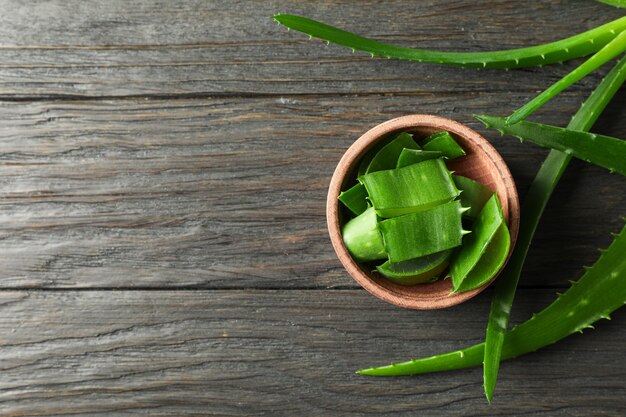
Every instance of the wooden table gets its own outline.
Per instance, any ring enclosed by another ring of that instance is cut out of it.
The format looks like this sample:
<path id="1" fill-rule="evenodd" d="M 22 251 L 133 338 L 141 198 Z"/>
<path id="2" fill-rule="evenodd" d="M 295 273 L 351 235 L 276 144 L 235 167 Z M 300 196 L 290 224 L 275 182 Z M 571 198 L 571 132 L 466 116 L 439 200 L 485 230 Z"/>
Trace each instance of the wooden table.
<path id="1" fill-rule="evenodd" d="M 620 17 L 624 12 L 590 0 L 533 2 L 532 6 L 513 1 L 227 1 L 53 1 L 1 1 L 0 40 L 0 416 L 105 415 L 334 416 L 345 415 L 452 415 L 613 416 L 626 414 L 626 310 L 588 332 L 503 365 L 494 403 L 490 407 L 483 398 L 481 369 L 403 378 L 378 379 L 354 375 L 356 369 L 460 348 L 482 341 L 492 290 L 452 309 L 424 312 L 401 310 L 377 300 L 361 289 L 345 274 L 328 241 L 324 216 L 326 188 L 341 154 L 362 132 L 384 120 L 411 113 L 432 113 L 462 121 L 487 136 L 508 162 L 522 196 L 547 152 L 539 147 L 494 135 L 470 117 L 475 113 L 508 114 L 574 67 L 576 63 L 513 71 L 471 70 L 379 59 L 316 42 L 277 26 L 269 17 L 276 12 L 298 13 L 400 45 L 471 51 L 520 47 L 565 37 Z M 548 207 L 531 250 L 511 318 L 517 324 L 548 304 L 598 256 L 596 248 L 607 246 L 626 213 L 625 178 L 573 160 Z M 576 83 L 532 118 L 564 126 L 609 67 Z M 593 130 L 626 138 L 626 93 L 622 89 Z"/>

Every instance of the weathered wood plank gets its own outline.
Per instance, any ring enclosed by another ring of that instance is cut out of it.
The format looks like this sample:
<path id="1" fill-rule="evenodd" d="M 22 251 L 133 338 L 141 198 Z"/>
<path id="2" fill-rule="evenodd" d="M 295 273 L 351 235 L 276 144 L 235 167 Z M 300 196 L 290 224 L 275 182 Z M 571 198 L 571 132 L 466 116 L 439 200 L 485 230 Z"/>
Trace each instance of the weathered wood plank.
<path id="1" fill-rule="evenodd" d="M 508 94 L 456 94 L 444 95 L 349 97 L 313 97 L 239 100 L 229 99 L 159 101 L 138 100 L 77 102 L 0 103 L 0 287 L 123 287 L 298 288 L 351 287 L 355 285 L 341 268 L 328 241 L 324 213 L 326 188 L 335 166 L 345 149 L 366 129 L 389 118 L 415 112 L 435 113 L 467 122 L 489 136 L 507 160 L 523 194 L 546 151 L 511 139 L 502 139 L 471 121 L 471 113 L 498 112 L 509 105 Z M 544 219 L 528 267 L 527 285 L 559 286 L 580 274 L 581 266 L 595 261 L 595 248 L 609 244 L 611 231 L 620 230 L 625 203 L 624 178 L 576 161 L 563 181 Z M 544 121 L 563 125 L 578 105 L 578 94 L 565 95 L 541 114 Z M 626 137 L 626 122 L 622 116 L 626 97 L 622 94 L 612 108 L 611 122 L 600 121 L 598 131 Z"/>
<path id="2" fill-rule="evenodd" d="M 353 371 L 359 367 L 459 348 L 482 339 L 490 294 L 484 294 L 466 304 L 448 310 L 424 312 L 401 310 L 377 301 L 363 291 L 228 291 L 0 292 L 0 407 L 3 416 L 37 416 L 148 413 L 152 415 L 270 415 L 274 416 L 361 415 L 427 415 L 431 416 L 508 415 L 555 416 L 623 415 L 626 410 L 624 349 L 626 338 L 624 312 L 615 313 L 613 320 L 600 322 L 594 331 L 578 335 L 537 353 L 503 363 L 496 399 L 490 407 L 483 398 L 480 369 L 417 377 L 377 379 L 355 375 Z M 515 311 L 517 322 L 551 301 L 555 294 L 527 289 L 521 292 Z"/>
<path id="3" fill-rule="evenodd" d="M 473 71 L 381 59 L 373 60 L 362 54 L 353 55 L 342 48 L 311 43 L 305 37 L 279 28 L 269 17 L 278 12 L 299 13 L 380 39 L 404 45 L 447 50 L 488 50 L 521 47 L 563 38 L 620 17 L 620 10 L 588 0 L 570 2 L 547 0 L 534 2 L 532 7 L 521 7 L 514 1 L 435 0 L 416 2 L 397 1 L 381 3 L 374 1 L 342 2 L 252 1 L 206 1 L 164 2 L 115 0 L 102 4 L 96 1 L 81 2 L 58 0 L 27 4 L 17 0 L 3 2 L 0 23 L 0 98 L 43 98 L 53 96 L 89 97 L 143 95 L 289 94 L 336 93 L 475 91 L 514 91 L 521 103 L 565 73 L 573 64 L 512 72 Z M 572 88 L 577 91 L 595 84 L 600 75 L 593 75 Z"/>

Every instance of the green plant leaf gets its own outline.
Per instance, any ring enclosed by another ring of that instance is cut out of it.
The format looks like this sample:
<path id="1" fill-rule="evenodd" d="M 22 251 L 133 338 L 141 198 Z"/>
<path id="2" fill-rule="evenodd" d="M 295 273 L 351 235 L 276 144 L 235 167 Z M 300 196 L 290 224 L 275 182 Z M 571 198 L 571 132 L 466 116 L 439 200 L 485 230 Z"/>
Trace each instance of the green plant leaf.
<path id="1" fill-rule="evenodd" d="M 429 209 L 381 221 L 378 226 L 382 234 L 385 250 L 389 258 L 390 263 L 402 262 L 439 252 L 461 245 L 463 233 L 461 221 L 461 214 L 463 210 L 459 201 L 455 200 L 447 203 L 438 205 Z"/>
<path id="2" fill-rule="evenodd" d="M 605 4 L 610 5 L 614 7 L 622 8 L 626 8 L 626 0 L 596 0 L 598 1 Z"/>
<path id="3" fill-rule="evenodd" d="M 558 150 L 572 156 L 622 174 L 626 176 L 626 141 L 618 138 L 591 133 L 523 121 L 509 127 L 504 118 L 493 116 L 474 116 L 488 127 L 494 128 L 505 134 L 514 136 L 522 140 L 527 140 L 542 146 Z"/>
<path id="4" fill-rule="evenodd" d="M 570 161 L 571 156 L 556 150 L 552 150 L 540 168 L 528 191 L 521 209 L 521 224 L 515 248 L 504 271 L 496 282 L 486 334 L 484 357 L 484 385 L 487 399 L 491 401 L 495 388 L 504 338 L 504 332 L 508 325 L 512 304 L 523 266 L 533 237 L 543 212 L 552 193 Z M 626 57 L 623 57 L 612 69 L 583 104 L 568 125 L 571 130 L 588 131 L 626 79 Z"/>
<path id="5" fill-rule="evenodd" d="M 498 231 L 502 229 L 508 234 L 507 226 L 501 227 L 505 222 L 496 193 L 494 193 L 483 207 L 472 229 L 472 233 L 465 237 L 460 250 L 452 257 L 450 269 L 453 291 L 457 292 L 471 290 L 490 280 L 502 265 L 508 253 L 509 239 L 504 239 L 500 237 L 494 245 L 491 244 Z M 506 244 L 507 251 L 501 260 L 496 256 L 502 252 L 495 244 Z M 495 263 L 499 268 L 493 271 Z M 481 274 L 492 274 L 482 276 Z M 476 269 L 481 263 L 480 268 Z"/>
<path id="6" fill-rule="evenodd" d="M 345 191 L 341 192 L 338 198 L 351 212 L 357 216 L 361 214 L 368 208 L 367 201 L 367 192 L 365 188 L 361 183 L 357 183 L 357 184 Z"/>
<path id="7" fill-rule="evenodd" d="M 387 258 L 382 237 L 378 228 L 378 219 L 374 209 L 370 207 L 360 215 L 347 222 L 343 227 L 342 232 L 342 237 L 345 245 L 353 258 L 358 261 L 364 262 L 383 259 Z"/>
<path id="8" fill-rule="evenodd" d="M 400 155 L 397 164 L 396 168 L 402 168 L 410 165 L 428 160 L 435 159 L 443 157 L 443 153 L 438 151 L 428 151 L 412 149 L 404 149 Z"/>
<path id="9" fill-rule="evenodd" d="M 279 14 L 272 17 L 279 23 L 287 27 L 317 38 L 356 50 L 367 52 L 374 56 L 451 65 L 474 68 L 495 68 L 506 69 L 545 65 L 562 62 L 594 53 L 615 38 L 617 34 L 626 28 L 626 16 L 590 30 L 555 42 L 525 48 L 486 52 L 446 52 L 407 48 L 387 44 L 366 38 L 316 21 L 300 16 L 284 14 Z"/>
<path id="10" fill-rule="evenodd" d="M 561 295 L 551 304 L 527 321 L 504 333 L 501 357 L 505 359 L 516 357 L 554 343 L 576 332 L 580 332 L 601 318 L 608 319 L 610 314 L 626 303 L 626 226 L 610 246 L 600 257 L 592 267 L 587 269 L 581 279 Z M 482 365 L 486 345 L 482 343 L 465 349 L 406 362 L 356 371 L 361 374 L 375 376 L 390 376 L 411 375 L 452 370 Z"/>
<path id="11" fill-rule="evenodd" d="M 511 125 L 519 122 L 527 117 L 555 96 L 568 87 L 617 56 L 626 50 L 626 30 L 621 32 L 618 36 L 607 44 L 590 58 L 578 67 L 545 90 L 540 94 L 513 113 L 506 119 L 507 123 Z"/>
<path id="12" fill-rule="evenodd" d="M 489 198 L 493 195 L 494 191 L 478 181 L 462 176 L 457 175 L 453 175 L 453 180 L 457 188 L 461 191 L 460 200 L 464 207 L 471 207 L 468 211 L 464 213 L 465 216 L 475 220 L 479 216 L 480 212 Z"/>
<path id="13" fill-rule="evenodd" d="M 413 285 L 427 282 L 437 276 L 447 268 L 449 258 L 452 252 L 451 250 L 444 251 L 432 254 L 402 262 L 394 263 L 386 262 L 375 269 L 385 277 L 401 285 Z"/>
<path id="14" fill-rule="evenodd" d="M 442 159 L 433 159 L 414 164 L 401 168 L 374 172 L 360 177 L 358 181 L 363 182 L 373 206 L 380 217 L 389 218 L 423 210 L 445 203 L 457 197 L 459 192 L 451 179 L 451 175 Z"/>
<path id="15" fill-rule="evenodd" d="M 467 155 L 466 154 L 462 147 L 457 143 L 449 132 L 445 131 L 433 134 L 420 143 L 425 151 L 437 151 L 442 152 L 447 159 L 454 159 L 460 157 Z"/>
<path id="16" fill-rule="evenodd" d="M 374 156 L 368 165 L 365 172 L 366 174 L 384 170 L 388 170 L 396 168 L 397 162 L 400 155 L 404 149 L 420 149 L 420 146 L 415 142 L 410 134 L 404 132 L 401 133 L 389 143 L 376 152 Z"/>

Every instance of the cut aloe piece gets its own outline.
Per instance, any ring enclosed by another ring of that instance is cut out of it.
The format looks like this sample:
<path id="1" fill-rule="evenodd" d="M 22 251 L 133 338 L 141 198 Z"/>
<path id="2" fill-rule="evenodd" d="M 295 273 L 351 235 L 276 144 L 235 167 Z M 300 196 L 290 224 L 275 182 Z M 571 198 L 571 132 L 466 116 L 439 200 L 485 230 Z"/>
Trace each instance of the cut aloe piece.
<path id="1" fill-rule="evenodd" d="M 494 193 L 487 202 L 481 211 L 473 227 L 472 233 L 465 238 L 462 246 L 453 258 L 451 262 L 450 273 L 452 280 L 453 291 L 460 291 L 461 288 L 466 288 L 470 285 L 465 285 L 464 282 L 472 271 L 477 265 L 485 253 L 489 244 L 502 224 L 504 224 L 504 219 L 496 193 Z M 474 277 L 473 281 L 479 281 L 479 278 Z M 483 280 L 487 281 L 490 277 Z"/>
<path id="2" fill-rule="evenodd" d="M 366 197 L 367 199 L 367 192 L 365 188 L 361 183 L 357 183 L 357 184 L 345 191 L 341 192 L 338 198 L 352 213 L 358 216 L 364 212 L 368 207 Z"/>
<path id="3" fill-rule="evenodd" d="M 367 174 L 359 178 L 366 188 L 370 200 L 377 213 L 380 217 L 387 218 L 395 217 L 428 209 L 452 200 L 459 195 L 459 191 L 454 184 L 451 175 L 442 159 L 434 159 L 410 165 L 406 167 L 390 170 L 386 170 Z"/>
<path id="4" fill-rule="evenodd" d="M 352 219 L 345 224 L 342 231 L 343 240 L 346 247 L 354 259 L 358 261 L 369 261 L 385 259 L 386 255 L 381 233 L 377 227 L 378 221 L 376 214 L 373 208 L 369 208 L 360 215 Z"/>
<path id="5" fill-rule="evenodd" d="M 461 221 L 461 214 L 463 210 L 460 201 L 455 200 L 426 210 L 382 221 L 378 225 L 383 237 L 384 247 L 391 263 L 402 262 L 450 249 L 461 245 L 463 233 Z"/>
<path id="6" fill-rule="evenodd" d="M 436 151 L 427 151 L 416 149 L 412 149 L 406 148 L 402 150 L 397 162 L 396 168 L 400 168 L 405 167 L 409 165 L 433 159 L 436 159 L 444 156 L 442 152 Z"/>
<path id="7" fill-rule="evenodd" d="M 445 270 L 448 265 L 449 258 L 452 252 L 451 250 L 448 250 L 402 262 L 396 263 L 391 263 L 388 261 L 376 268 L 379 273 L 388 279 L 402 285 L 413 285 L 428 282 Z"/>
<path id="8" fill-rule="evenodd" d="M 453 159 L 467 155 L 463 149 L 454 139 L 450 133 L 446 131 L 442 131 L 434 134 L 428 137 L 421 143 L 424 150 L 427 151 L 441 151 L 447 159 Z"/>
<path id="9" fill-rule="evenodd" d="M 490 280 L 500 269 L 507 258 L 510 247 L 510 235 L 506 223 L 503 222 L 497 230 L 482 256 L 474 268 L 469 273 L 458 288 L 455 290 L 458 292 L 463 292 L 472 290 L 481 286 Z"/>
<path id="10" fill-rule="evenodd" d="M 400 133 L 397 137 L 377 151 L 372 159 L 369 163 L 365 172 L 366 174 L 379 171 L 392 169 L 395 168 L 399 157 L 403 149 L 420 149 L 419 145 L 416 143 L 411 135 L 407 133 Z"/>
<path id="11" fill-rule="evenodd" d="M 471 207 L 464 215 L 472 219 L 477 218 L 485 204 L 493 194 L 494 192 L 482 183 L 466 177 L 455 175 L 453 175 L 453 179 L 456 186 L 461 192 L 460 199 L 464 207 Z"/>

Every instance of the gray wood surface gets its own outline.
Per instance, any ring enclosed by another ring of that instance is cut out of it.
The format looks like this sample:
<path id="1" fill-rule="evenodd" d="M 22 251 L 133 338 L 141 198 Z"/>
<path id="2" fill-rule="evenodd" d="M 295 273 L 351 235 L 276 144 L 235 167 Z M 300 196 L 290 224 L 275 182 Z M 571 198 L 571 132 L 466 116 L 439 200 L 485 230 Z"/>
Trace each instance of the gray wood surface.
<path id="1" fill-rule="evenodd" d="M 353 375 L 355 369 L 459 348 L 482 340 L 491 290 L 464 305 L 436 312 L 403 311 L 384 304 L 361 290 L 344 272 L 328 243 L 324 214 L 326 188 L 340 155 L 365 130 L 385 120 L 410 113 L 433 113 L 466 123 L 488 137 L 508 162 L 522 197 L 547 151 L 493 134 L 471 119 L 474 113 L 507 114 L 576 66 L 577 62 L 509 72 L 468 70 L 378 59 L 315 42 L 279 27 L 268 17 L 277 12 L 300 13 L 396 44 L 451 50 L 476 51 L 525 46 L 566 37 L 622 16 L 624 12 L 590 0 L 533 2 L 532 6 L 506 0 L 350 1 L 47 1 L 29 2 L 0 0 L 0 370 L 0 416 L 108 415 L 328 416 L 333 415 L 452 415 L 617 416 L 626 414 L 624 311 L 597 325 L 597 329 L 503 365 L 494 403 L 488 407 L 482 394 L 480 369 L 394 380 Z M 514 309 L 516 323 L 548 304 L 569 279 L 576 279 L 621 226 L 626 199 L 624 178 L 573 160 L 548 207 L 532 247 Z M 604 68 L 572 87 L 534 115 L 532 119 L 563 126 L 608 69 Z M 598 132 L 626 138 L 626 91 L 621 91 L 593 129 Z"/>

